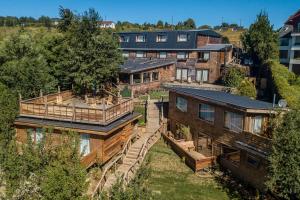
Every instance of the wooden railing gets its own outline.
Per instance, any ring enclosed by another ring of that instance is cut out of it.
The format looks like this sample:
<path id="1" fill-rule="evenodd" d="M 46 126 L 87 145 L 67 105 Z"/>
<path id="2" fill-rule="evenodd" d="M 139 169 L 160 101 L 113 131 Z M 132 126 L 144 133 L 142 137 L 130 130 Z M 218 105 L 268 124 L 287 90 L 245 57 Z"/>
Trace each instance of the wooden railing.
<path id="1" fill-rule="evenodd" d="M 55 95 L 51 95 L 43 97 L 37 98 L 30 101 L 20 101 L 20 116 L 28 116 L 41 118 L 61 120 L 62 121 L 66 121 L 85 122 L 89 123 L 105 125 L 110 123 L 119 118 L 133 111 L 133 103 L 132 99 L 124 99 L 119 103 L 110 107 L 104 109 L 92 108 L 88 108 L 76 106 L 61 105 L 57 105 L 53 103 L 47 103 L 51 102 Z M 70 93 L 63 93 L 62 98 L 71 98 Z"/>
<path id="2" fill-rule="evenodd" d="M 112 169 L 116 170 L 118 163 L 118 162 L 122 161 L 122 163 L 126 155 L 128 150 L 132 143 L 132 140 L 137 139 L 138 136 L 137 129 L 135 129 L 134 132 L 127 141 L 122 150 L 120 154 L 116 156 L 114 160 L 106 165 L 103 170 L 102 175 L 100 179 L 91 196 L 93 198 L 97 195 L 95 194 L 100 194 L 103 189 L 103 187 L 105 183 L 107 180 L 109 173 L 111 170 Z"/>
<path id="3" fill-rule="evenodd" d="M 162 123 L 159 129 L 155 131 L 155 133 L 150 136 L 144 143 L 139 153 L 136 161 L 130 166 L 128 171 L 123 175 L 123 178 L 124 184 L 128 184 L 129 183 L 131 179 L 130 180 L 129 173 L 130 173 L 134 174 L 137 170 L 138 168 L 142 163 L 148 151 L 155 142 L 154 140 L 160 138 L 160 135 L 163 131 L 164 133 L 165 125 L 166 124 Z"/>
<path id="4" fill-rule="evenodd" d="M 244 131 L 245 132 L 242 132 L 240 136 L 237 140 L 238 141 L 242 142 L 246 144 L 254 147 L 259 150 L 263 151 L 267 153 L 271 150 L 271 139 L 265 137 L 252 133 Z"/>

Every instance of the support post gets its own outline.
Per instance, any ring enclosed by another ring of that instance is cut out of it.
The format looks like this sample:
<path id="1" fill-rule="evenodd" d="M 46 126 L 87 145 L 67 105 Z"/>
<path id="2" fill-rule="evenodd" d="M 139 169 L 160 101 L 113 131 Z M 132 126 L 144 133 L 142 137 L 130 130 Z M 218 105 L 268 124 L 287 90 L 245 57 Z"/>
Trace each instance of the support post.
<path id="1" fill-rule="evenodd" d="M 153 80 L 153 72 L 150 72 L 150 82 L 154 81 Z"/>
<path id="2" fill-rule="evenodd" d="M 130 85 L 133 85 L 133 74 L 130 74 Z"/>
<path id="3" fill-rule="evenodd" d="M 140 82 L 143 83 L 144 82 L 143 79 L 143 73 L 140 73 Z"/>

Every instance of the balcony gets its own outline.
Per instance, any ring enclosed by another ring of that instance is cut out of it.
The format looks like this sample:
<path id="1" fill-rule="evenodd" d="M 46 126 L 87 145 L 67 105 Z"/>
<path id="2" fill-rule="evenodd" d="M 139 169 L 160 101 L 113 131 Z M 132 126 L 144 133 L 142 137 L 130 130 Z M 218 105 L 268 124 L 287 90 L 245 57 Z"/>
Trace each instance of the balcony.
<path id="1" fill-rule="evenodd" d="M 57 120 L 63 121 L 76 122 L 95 124 L 103 125 L 107 125 L 112 122 L 133 111 L 133 103 L 132 99 L 126 98 L 118 98 L 114 102 L 113 97 L 109 96 L 105 98 L 95 97 L 90 98 L 86 96 L 84 98 L 77 96 L 70 91 L 65 91 L 57 93 L 39 97 L 27 100 L 20 101 L 20 116 L 24 116 L 38 118 Z"/>

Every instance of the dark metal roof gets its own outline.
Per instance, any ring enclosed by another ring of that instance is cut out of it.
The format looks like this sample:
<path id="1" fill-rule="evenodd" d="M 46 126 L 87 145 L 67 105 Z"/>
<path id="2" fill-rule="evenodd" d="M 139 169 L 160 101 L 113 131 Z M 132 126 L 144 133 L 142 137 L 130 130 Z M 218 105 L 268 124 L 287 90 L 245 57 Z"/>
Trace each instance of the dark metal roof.
<path id="1" fill-rule="evenodd" d="M 234 47 L 230 44 L 207 44 L 207 45 L 200 48 L 195 49 L 197 50 L 204 51 L 218 51 L 223 50 L 227 48 L 231 48 Z"/>
<path id="2" fill-rule="evenodd" d="M 293 33 L 293 26 L 291 25 L 286 25 L 280 29 L 279 33 L 279 37 L 282 38 L 286 36 L 290 37 L 289 36 L 289 35 L 292 31 Z"/>
<path id="3" fill-rule="evenodd" d="M 203 35 L 213 37 L 221 38 L 221 35 L 216 32 L 212 30 L 206 29 L 202 29 L 204 30 L 174 30 L 145 32 L 121 32 L 117 34 L 120 36 L 128 36 L 129 38 L 129 42 L 121 42 L 121 49 L 145 49 L 149 50 L 154 49 L 170 49 L 174 50 L 181 49 L 193 49 L 197 48 L 197 36 L 199 35 Z M 178 33 L 179 34 L 188 34 L 188 41 L 186 42 L 177 42 Z M 167 41 L 165 42 L 156 42 L 156 39 L 157 35 L 166 35 L 167 37 Z M 135 40 L 137 35 L 144 35 L 146 39 L 146 42 L 136 42 Z"/>
<path id="4" fill-rule="evenodd" d="M 272 104 L 267 102 L 256 100 L 254 100 L 244 96 L 240 96 L 229 93 L 219 91 L 205 90 L 191 88 L 173 87 L 170 90 L 180 94 L 187 95 L 189 95 L 195 98 L 205 99 L 217 104 L 225 104 L 244 109 L 251 109 L 266 110 L 271 109 L 273 108 Z"/>
<path id="5" fill-rule="evenodd" d="M 125 116 L 115 121 L 110 124 L 105 126 L 101 125 L 82 123 L 74 122 L 70 122 L 55 120 L 45 119 L 30 117 L 26 117 L 20 116 L 16 118 L 15 122 L 29 123 L 34 124 L 40 125 L 41 127 L 46 126 L 62 127 L 64 128 L 77 129 L 93 131 L 100 132 L 108 132 L 128 121 L 132 120 L 136 118 L 141 114 L 137 113 L 133 113 Z"/>
<path id="6" fill-rule="evenodd" d="M 135 59 L 129 59 L 125 61 L 123 65 L 121 65 L 121 73 L 133 73 L 152 69 L 169 65 L 174 64 L 176 63 L 176 59 L 152 59 L 142 58 L 139 58 Z"/>

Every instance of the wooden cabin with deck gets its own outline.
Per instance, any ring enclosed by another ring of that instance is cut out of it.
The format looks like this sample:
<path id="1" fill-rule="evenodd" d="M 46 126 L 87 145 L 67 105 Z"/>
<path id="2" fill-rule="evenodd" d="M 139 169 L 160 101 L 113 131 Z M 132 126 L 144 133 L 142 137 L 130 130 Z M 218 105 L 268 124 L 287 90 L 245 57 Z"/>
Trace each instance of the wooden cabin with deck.
<path id="1" fill-rule="evenodd" d="M 257 188 L 263 190 L 266 188 L 264 184 L 266 179 L 268 163 L 267 158 L 270 152 L 271 146 L 271 134 L 268 127 L 269 119 L 274 112 L 272 103 L 255 100 L 245 97 L 223 92 L 179 87 L 174 87 L 170 89 L 169 100 L 169 124 L 172 137 L 174 140 L 182 140 L 184 134 L 181 131 L 180 127 L 184 126 L 189 129 L 192 138 L 194 151 L 197 152 L 207 158 L 214 158 L 225 168 L 230 170 L 237 177 Z M 212 159 L 210 165 L 214 164 L 214 159 Z"/>
<path id="2" fill-rule="evenodd" d="M 132 136 L 136 127 L 137 119 L 141 116 L 133 111 L 133 101 L 129 98 L 116 98 L 111 96 L 99 97 L 78 96 L 71 91 L 65 91 L 26 100 L 20 100 L 20 113 L 14 124 L 15 125 L 17 141 L 23 143 L 27 142 L 27 137 L 31 137 L 34 143 L 39 143 L 43 136 L 42 130 L 49 128 L 53 130 L 50 134 L 51 139 L 55 142 L 59 142 L 58 138 L 63 132 L 72 131 L 80 134 L 80 154 L 82 155 L 81 162 L 87 168 L 95 164 L 104 164 L 120 152 L 125 144 Z"/>

